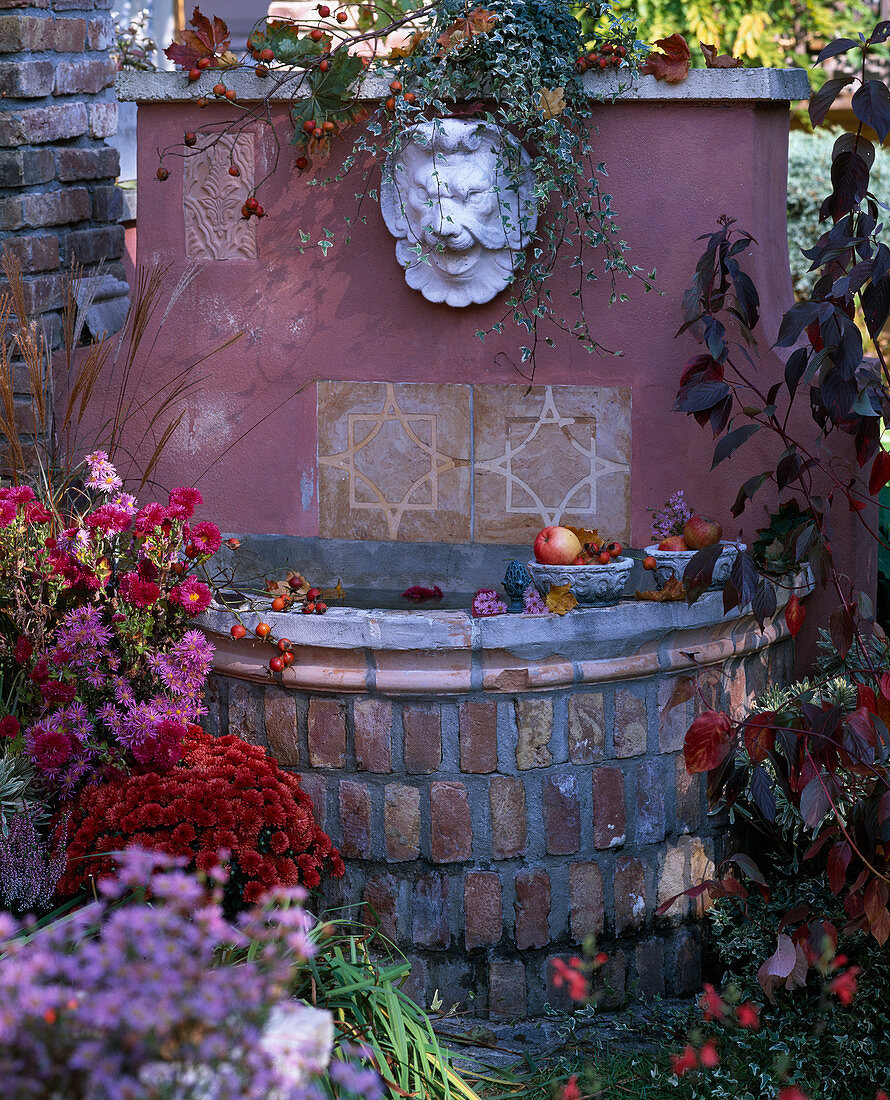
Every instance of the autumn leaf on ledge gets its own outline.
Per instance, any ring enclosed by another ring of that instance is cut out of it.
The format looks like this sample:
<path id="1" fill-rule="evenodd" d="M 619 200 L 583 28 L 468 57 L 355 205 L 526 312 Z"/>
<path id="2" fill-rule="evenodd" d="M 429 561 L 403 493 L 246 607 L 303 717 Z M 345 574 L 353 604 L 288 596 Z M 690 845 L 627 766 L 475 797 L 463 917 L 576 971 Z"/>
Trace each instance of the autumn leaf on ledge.
<path id="1" fill-rule="evenodd" d="M 549 120 L 556 117 L 564 111 L 566 107 L 564 88 L 560 87 L 552 90 L 542 87 L 539 100 L 538 109 L 542 111 L 544 120 Z"/>
<path id="2" fill-rule="evenodd" d="M 660 590 L 638 591 L 634 594 L 637 600 L 657 602 L 667 602 L 685 599 L 685 590 L 682 583 L 675 575 L 671 576 Z"/>
<path id="3" fill-rule="evenodd" d="M 466 18 L 458 19 L 441 33 L 437 40 L 441 47 L 440 57 L 448 50 L 460 45 L 469 40 L 476 35 L 488 32 L 492 30 L 498 18 L 494 12 L 481 8 L 476 8 L 469 12 Z"/>
<path id="4" fill-rule="evenodd" d="M 406 58 L 412 55 L 429 36 L 428 32 L 416 31 L 408 40 L 405 45 L 393 46 L 390 50 L 388 60 L 398 60 Z"/>
<path id="5" fill-rule="evenodd" d="M 680 83 L 688 77 L 691 61 L 691 52 L 683 35 L 676 33 L 667 38 L 656 40 L 656 44 L 662 52 L 652 51 L 640 69 L 642 75 L 651 75 L 670 84 Z"/>
<path id="6" fill-rule="evenodd" d="M 193 30 L 184 29 L 178 33 L 176 40 L 164 50 L 164 55 L 185 69 L 193 69 L 199 60 L 209 57 L 215 62 L 211 67 L 231 67 L 238 64 L 238 59 L 229 51 L 230 33 L 225 22 L 218 17 L 214 17 L 212 22 L 195 6 L 190 24 Z"/>
<path id="7" fill-rule="evenodd" d="M 598 533 L 598 529 L 590 529 L 565 525 L 567 529 L 573 532 L 579 540 L 582 545 L 582 547 L 591 544 L 597 548 L 601 547 L 603 542 Z"/>
<path id="8" fill-rule="evenodd" d="M 733 57 L 731 55 L 719 54 L 716 46 L 700 42 L 700 48 L 706 63 L 706 68 L 711 69 L 721 69 L 742 68 L 744 64 L 742 59 Z"/>
<path id="9" fill-rule="evenodd" d="M 544 603 L 553 612 L 561 616 L 575 608 L 578 602 L 576 597 L 571 591 L 571 584 L 551 586 Z"/>

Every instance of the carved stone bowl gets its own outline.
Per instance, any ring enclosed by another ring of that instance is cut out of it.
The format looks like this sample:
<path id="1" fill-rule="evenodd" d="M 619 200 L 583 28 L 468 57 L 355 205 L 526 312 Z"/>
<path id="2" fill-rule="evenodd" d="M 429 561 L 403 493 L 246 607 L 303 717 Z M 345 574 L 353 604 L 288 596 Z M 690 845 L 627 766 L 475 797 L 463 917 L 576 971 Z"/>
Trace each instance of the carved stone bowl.
<path id="1" fill-rule="evenodd" d="M 633 559 L 619 556 L 607 565 L 594 564 L 584 565 L 550 565 L 532 561 L 528 562 L 527 568 L 539 593 L 545 598 L 551 587 L 569 584 L 580 606 L 608 606 L 617 604 L 621 597 L 633 566 Z"/>
<path id="2" fill-rule="evenodd" d="M 657 549 L 657 543 L 645 548 L 644 554 L 653 556 L 657 563 L 654 573 L 657 587 L 662 589 L 673 574 L 681 581 L 686 568 L 696 551 L 670 551 Z M 746 545 L 741 543 L 721 541 L 723 549 L 715 565 L 709 590 L 722 588 L 729 575 L 733 563 L 739 552 L 746 549 Z"/>

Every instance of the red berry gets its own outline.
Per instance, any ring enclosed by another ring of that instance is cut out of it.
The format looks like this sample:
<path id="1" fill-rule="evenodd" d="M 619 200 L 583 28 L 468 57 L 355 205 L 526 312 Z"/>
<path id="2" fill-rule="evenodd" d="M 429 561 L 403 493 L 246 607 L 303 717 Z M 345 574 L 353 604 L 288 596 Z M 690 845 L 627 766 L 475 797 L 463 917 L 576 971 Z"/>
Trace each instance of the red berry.
<path id="1" fill-rule="evenodd" d="M 270 48 L 267 47 L 260 51 L 259 56 L 259 60 L 267 62 L 274 60 L 274 51 Z"/>
<path id="2" fill-rule="evenodd" d="M 238 167 L 234 165 L 230 166 L 228 171 L 231 176 L 236 177 L 240 176 L 240 171 Z"/>
<path id="3" fill-rule="evenodd" d="M 278 640 L 277 647 L 280 653 L 284 653 L 289 647 L 291 643 L 289 639 L 283 638 Z"/>
<path id="4" fill-rule="evenodd" d="M 211 66 L 212 62 L 209 57 L 204 57 L 199 59 L 197 63 L 197 68 L 201 70 L 205 70 Z"/>
<path id="5" fill-rule="evenodd" d="M 605 54 L 612 53 L 614 48 L 612 44 L 608 43 L 604 43 L 601 48 L 601 52 Z"/>
<path id="6" fill-rule="evenodd" d="M 409 92 L 404 95 L 405 102 L 409 104 L 414 104 L 416 100 L 416 96 L 414 92 Z"/>
<path id="7" fill-rule="evenodd" d="M 162 181 L 166 180 L 169 176 L 169 171 L 164 166 L 160 165 L 157 169 L 156 174 L 158 180 Z"/>
<path id="8" fill-rule="evenodd" d="M 348 17 L 347 13 L 343 12 L 338 12 L 336 16 L 337 21 L 341 23 L 345 22 Z"/>
<path id="9" fill-rule="evenodd" d="M 321 41 L 324 35 L 321 29 L 317 28 L 314 28 L 310 31 L 309 36 L 311 40 L 316 42 Z"/>
<path id="10" fill-rule="evenodd" d="M 304 170 L 308 168 L 310 163 L 308 158 L 301 156 L 296 159 L 296 166 L 300 171 Z"/>
<path id="11" fill-rule="evenodd" d="M 609 564 L 612 559 L 610 553 L 603 551 L 597 555 L 597 562 L 602 565 Z"/>
<path id="12" fill-rule="evenodd" d="M 225 85 L 221 83 L 218 83 L 214 85 L 212 90 L 214 94 L 220 97 L 226 95 L 226 89 Z"/>
<path id="13" fill-rule="evenodd" d="M 304 582 L 304 578 L 300 574 L 296 573 L 288 577 L 288 583 L 292 589 L 299 589 Z"/>
<path id="14" fill-rule="evenodd" d="M 321 593 L 321 589 L 314 587 L 310 588 L 306 594 L 306 599 L 311 602 L 317 600 Z"/>
<path id="15" fill-rule="evenodd" d="M 206 97 L 202 96 L 197 99 L 196 104 L 199 108 L 203 108 L 207 106 L 207 101 Z"/>
<path id="16" fill-rule="evenodd" d="M 225 92 L 225 96 L 230 102 L 235 100 L 237 94 L 234 89 L 227 89 Z"/>
<path id="17" fill-rule="evenodd" d="M 261 218 L 265 216 L 265 211 L 262 205 L 259 205 L 255 212 L 256 217 Z"/>
<path id="18" fill-rule="evenodd" d="M 183 137 L 183 141 L 185 145 L 191 147 L 196 144 L 196 134 L 193 132 L 186 132 Z"/>
<path id="19" fill-rule="evenodd" d="M 302 608 L 302 614 L 312 614 L 315 610 L 315 604 L 306 602 Z"/>
<path id="20" fill-rule="evenodd" d="M 616 51 L 621 58 L 625 58 L 627 51 L 625 46 L 619 45 Z"/>
<path id="21" fill-rule="evenodd" d="M 318 614 L 323 614 L 328 610 L 328 606 L 325 602 L 321 601 L 317 601 L 315 604 L 315 612 Z"/>
<path id="22" fill-rule="evenodd" d="M 200 78 L 201 72 L 198 68 L 192 68 L 188 74 L 188 79 L 193 82 L 198 80 Z"/>
<path id="23" fill-rule="evenodd" d="M 319 64 L 319 68 L 321 72 L 327 72 L 330 68 L 330 62 L 326 59 L 322 59 Z"/>
<path id="24" fill-rule="evenodd" d="M 587 62 L 585 58 L 579 58 L 576 62 L 576 67 L 578 71 L 584 73 L 587 69 Z"/>
<path id="25" fill-rule="evenodd" d="M 231 627 L 231 635 L 235 640 L 242 638 L 246 635 L 246 628 L 241 623 L 237 623 Z"/>
<path id="26" fill-rule="evenodd" d="M 644 557 L 642 561 L 643 568 L 649 571 L 655 570 L 657 566 L 657 561 L 655 557 L 649 554 L 648 556 Z"/>
<path id="27" fill-rule="evenodd" d="M 394 80 L 389 84 L 390 90 L 394 93 L 398 93 L 402 91 L 403 87 L 402 82 L 398 80 Z"/>
<path id="28" fill-rule="evenodd" d="M 269 663 L 270 669 L 275 672 L 281 672 L 284 668 L 284 662 L 281 657 L 276 656 L 271 659 Z"/>
<path id="29" fill-rule="evenodd" d="M 249 219 L 252 213 L 252 212 L 245 203 L 241 209 L 241 214 L 242 218 Z"/>
<path id="30" fill-rule="evenodd" d="M 269 69 L 265 65 L 259 64 L 255 68 L 255 74 L 259 77 L 267 77 L 269 74 Z"/>
<path id="31" fill-rule="evenodd" d="M 302 128 L 304 132 L 308 133 L 312 133 L 316 128 L 316 124 L 314 120 L 310 119 L 304 121 Z"/>
<path id="32" fill-rule="evenodd" d="M 391 112 L 395 110 L 395 97 L 390 97 L 386 102 L 385 106 L 387 110 Z"/>
<path id="33" fill-rule="evenodd" d="M 291 651 L 287 651 L 282 654 L 282 660 L 285 666 L 285 667 L 289 667 L 294 661 L 294 655 Z"/>
<path id="34" fill-rule="evenodd" d="M 255 212 L 259 208 L 259 204 L 257 200 L 254 196 L 251 196 L 246 200 L 245 205 L 249 211 Z"/>
<path id="35" fill-rule="evenodd" d="M 336 124 L 332 121 L 325 121 L 322 128 L 324 132 L 329 133 L 333 133 L 336 129 Z"/>
<path id="36" fill-rule="evenodd" d="M 271 608 L 273 611 L 280 612 L 284 610 L 286 605 L 286 602 L 283 597 L 279 596 L 271 602 Z"/>
<path id="37" fill-rule="evenodd" d="M 260 622 L 255 629 L 255 634 L 259 637 L 263 638 L 269 635 L 271 631 L 271 626 L 264 622 Z"/>
<path id="38" fill-rule="evenodd" d="M 330 8 L 326 4 L 321 4 L 317 6 L 317 10 L 321 18 L 326 18 L 330 16 L 331 12 Z"/>

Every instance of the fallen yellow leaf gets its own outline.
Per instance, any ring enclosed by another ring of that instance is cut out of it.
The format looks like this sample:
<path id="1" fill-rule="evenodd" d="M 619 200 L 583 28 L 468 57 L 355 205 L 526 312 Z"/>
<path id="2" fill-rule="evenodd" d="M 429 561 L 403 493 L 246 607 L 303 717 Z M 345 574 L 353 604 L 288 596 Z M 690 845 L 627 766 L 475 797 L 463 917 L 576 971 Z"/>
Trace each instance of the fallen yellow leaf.
<path id="1" fill-rule="evenodd" d="M 552 612 L 562 616 L 577 606 L 578 600 L 571 591 L 571 584 L 551 586 L 544 602 Z"/>
<path id="2" fill-rule="evenodd" d="M 682 582 L 673 574 L 660 590 L 652 590 L 643 592 L 637 591 L 634 597 L 639 600 L 658 602 L 667 602 L 685 599 L 685 591 Z"/>
<path id="3" fill-rule="evenodd" d="M 558 116 L 566 107 L 564 90 L 561 86 L 557 88 L 552 90 L 544 88 L 541 89 L 538 107 L 543 113 L 544 120 L 548 120 Z"/>

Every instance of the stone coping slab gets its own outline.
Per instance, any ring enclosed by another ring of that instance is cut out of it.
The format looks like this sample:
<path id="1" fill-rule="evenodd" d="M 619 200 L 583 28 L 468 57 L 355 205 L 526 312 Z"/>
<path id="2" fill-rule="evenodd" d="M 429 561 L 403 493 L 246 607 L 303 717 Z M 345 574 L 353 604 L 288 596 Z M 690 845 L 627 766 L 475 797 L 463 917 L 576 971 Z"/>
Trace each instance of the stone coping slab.
<path id="1" fill-rule="evenodd" d="M 717 70 L 693 69 L 682 83 L 671 85 L 647 75 L 632 81 L 620 73 L 586 73 L 583 78 L 585 87 L 592 98 L 616 99 L 622 102 L 644 101 L 648 103 L 699 103 L 753 101 L 794 101 L 807 99 L 810 93 L 808 75 L 804 69 L 757 68 Z M 235 91 L 239 102 L 254 102 L 266 97 L 272 89 L 271 101 L 285 103 L 308 94 L 290 81 L 284 86 L 280 76 L 273 71 L 269 77 L 259 78 L 250 70 L 225 71 L 207 69 L 197 81 L 191 83 L 184 72 L 120 72 L 116 79 L 117 99 L 145 103 L 192 102 L 201 96 L 211 96 L 212 87 L 221 80 Z M 375 75 L 364 79 L 359 98 L 376 99 L 389 95 L 388 76 Z"/>
<path id="2" fill-rule="evenodd" d="M 477 620 L 464 611 L 415 611 L 332 608 L 323 616 L 286 612 L 241 612 L 239 616 L 249 633 L 237 642 L 229 636 L 236 614 L 214 605 L 197 620 L 216 646 L 214 669 L 236 678 L 268 683 L 274 682 L 267 666 L 273 648 L 251 634 L 260 620 L 270 623 L 273 638 L 289 638 L 296 661 L 279 676 L 283 686 L 307 690 L 348 692 L 375 691 L 387 694 L 461 694 L 477 691 L 551 690 L 566 685 L 638 678 L 716 664 L 774 643 L 789 635 L 782 611 L 792 591 L 803 597 L 813 590 L 812 580 L 805 574 L 777 591 L 779 609 L 773 622 L 762 631 L 749 613 L 724 615 L 721 592 L 708 592 L 689 608 L 684 602 L 660 603 L 628 600 L 608 608 L 577 608 L 565 616 L 501 615 Z"/>

